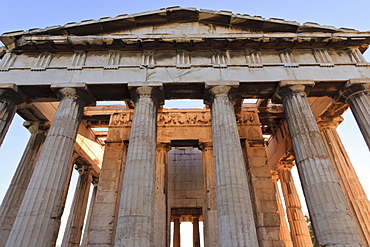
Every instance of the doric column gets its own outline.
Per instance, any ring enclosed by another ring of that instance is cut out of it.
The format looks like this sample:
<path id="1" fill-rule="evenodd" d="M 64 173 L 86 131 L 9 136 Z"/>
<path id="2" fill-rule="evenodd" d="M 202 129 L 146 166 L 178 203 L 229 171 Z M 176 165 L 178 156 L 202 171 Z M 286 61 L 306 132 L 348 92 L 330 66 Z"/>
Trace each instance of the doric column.
<path id="1" fill-rule="evenodd" d="M 62 243 L 62 247 L 79 247 L 80 244 L 87 206 L 91 180 L 92 180 L 92 175 L 89 169 L 89 165 L 83 164 L 78 164 L 78 158 L 75 163 L 77 163 L 76 168 L 79 174 L 79 175 L 73 200 L 69 216 L 65 230 Z"/>
<path id="2" fill-rule="evenodd" d="M 199 222 L 199 216 L 194 216 L 192 217 L 193 229 L 193 247 L 200 247 L 200 239 Z"/>
<path id="3" fill-rule="evenodd" d="M 113 246 L 114 242 L 116 225 L 117 225 L 117 215 L 123 176 L 125 170 L 125 166 L 127 149 L 127 144 L 122 141 L 114 141 L 107 139 L 105 142 L 105 148 L 101 171 L 99 178 L 99 185 L 96 190 L 96 194 L 91 211 L 91 219 L 88 225 L 86 224 L 89 230 L 86 237 L 87 246 Z M 108 138 L 112 135 L 113 128 L 108 130 Z"/>
<path id="4" fill-rule="evenodd" d="M 10 185 L 0 207 L 0 246 L 3 247 L 6 243 L 24 196 L 35 166 L 39 152 L 44 142 L 49 125 L 38 122 L 30 122 L 28 121 L 23 124 L 31 133 L 31 135 L 22 157 L 16 170 Z"/>
<path id="5" fill-rule="evenodd" d="M 173 243 L 173 247 L 179 247 L 181 246 L 181 242 L 180 227 L 180 218 L 174 218 L 174 226 Z"/>
<path id="6" fill-rule="evenodd" d="M 154 242 L 153 246 L 168 246 L 167 241 L 168 228 L 167 223 L 167 175 L 168 157 L 168 153 L 171 148 L 170 144 L 162 143 L 158 143 L 157 146 L 156 164 L 155 187 L 155 197 L 154 224 L 156 229 L 154 235 Z"/>
<path id="7" fill-rule="evenodd" d="M 279 174 L 280 181 L 285 203 L 288 221 L 290 226 L 291 236 L 292 241 L 294 246 L 311 246 L 312 243 L 308 227 L 303 213 L 301 204 L 294 182 L 291 172 L 291 169 L 294 165 L 293 161 L 281 161 L 279 165 L 276 168 Z"/>
<path id="8" fill-rule="evenodd" d="M 278 207 L 278 211 L 280 219 L 280 225 L 279 236 L 280 240 L 284 241 L 286 247 L 293 247 L 293 244 L 291 238 L 289 229 L 286 220 L 284 211 L 284 207 L 283 207 L 279 189 L 277 183 L 279 179 L 279 175 L 277 171 L 271 171 L 271 176 L 275 190 L 276 198 Z"/>
<path id="9" fill-rule="evenodd" d="M 115 240 L 115 247 L 121 247 L 125 246 L 136 247 L 151 246 L 153 242 L 154 230 L 154 205 L 156 152 L 157 118 L 159 92 L 158 88 L 145 86 L 132 89 L 132 97 L 135 102 L 135 107 L 130 134 L 129 147 L 128 146 L 126 165 L 122 188 L 121 196 Z"/>
<path id="10" fill-rule="evenodd" d="M 65 200 L 72 168 L 71 163 L 71 159 L 73 152 L 75 139 L 82 116 L 85 104 L 84 91 L 73 88 L 63 88 L 58 91 L 58 95 L 61 99 L 46 139 L 41 151 L 28 187 L 21 205 L 15 222 L 6 245 L 8 247 L 14 246 L 43 247 L 55 245 L 56 240 L 60 224 L 60 219 L 63 212 Z"/>
<path id="11" fill-rule="evenodd" d="M 321 118 L 318 124 L 326 146 L 333 164 L 338 176 L 340 184 L 347 202 L 360 234 L 366 246 L 370 246 L 370 203 L 354 169 L 346 151 L 337 132 L 336 128 L 343 119 L 342 117 L 337 117 L 333 118 Z"/>
<path id="12" fill-rule="evenodd" d="M 348 103 L 360 129 L 369 149 L 370 149 L 370 79 L 350 79 L 346 84 L 345 88 L 342 92 L 342 95 L 345 99 L 346 103 Z"/>
<path id="13" fill-rule="evenodd" d="M 0 146 L 2 144 L 6 134 L 13 119 L 16 111 L 17 109 L 17 104 L 19 104 L 24 101 L 23 100 L 22 96 L 17 92 L 18 90 L 16 85 L 14 84 L 6 84 L 0 86 Z"/>
<path id="14" fill-rule="evenodd" d="M 198 149 L 202 150 L 203 175 L 204 177 L 204 188 L 205 200 L 203 212 L 204 224 L 204 243 L 206 247 L 219 247 L 218 223 L 217 216 L 216 195 L 215 172 L 214 165 L 213 152 L 213 148 L 212 143 L 201 143 Z"/>
<path id="15" fill-rule="evenodd" d="M 212 133 L 214 152 L 214 161 L 216 177 L 217 206 L 220 244 L 220 246 L 226 247 L 247 246 L 258 246 L 258 244 L 253 213 L 243 157 L 241 147 L 232 101 L 232 87 L 237 86 L 237 83 L 231 86 L 218 86 L 206 85 L 210 95 L 209 100 L 211 106 L 212 124 Z"/>
<path id="16" fill-rule="evenodd" d="M 276 93 L 276 97 L 282 100 L 292 140 L 297 166 L 306 200 L 317 239 L 320 245 L 325 246 L 363 246 L 360 237 L 353 219 L 351 215 L 342 192 L 334 169 L 322 139 L 317 125 L 306 98 L 307 85 L 313 86 L 313 81 L 282 81 Z"/>
<path id="17" fill-rule="evenodd" d="M 94 209 L 94 204 L 96 199 L 99 177 L 95 176 L 93 176 L 92 179 L 93 190 L 90 198 L 90 202 L 85 225 L 82 239 L 81 243 L 81 247 L 87 247 L 88 245 L 88 239 L 90 232 L 90 227 L 92 212 L 93 207 Z"/>

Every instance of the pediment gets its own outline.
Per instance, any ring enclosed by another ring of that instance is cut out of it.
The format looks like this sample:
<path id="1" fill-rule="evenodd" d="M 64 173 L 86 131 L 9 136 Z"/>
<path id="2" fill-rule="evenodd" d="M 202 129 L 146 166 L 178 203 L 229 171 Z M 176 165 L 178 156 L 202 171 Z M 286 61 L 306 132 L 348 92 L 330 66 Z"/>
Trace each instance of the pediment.
<path id="1" fill-rule="evenodd" d="M 163 48 L 167 48 L 173 43 L 203 43 L 207 46 L 207 42 L 221 42 L 220 47 L 233 43 L 240 47 L 247 43 L 253 49 L 268 48 L 275 49 L 283 49 L 295 47 L 303 48 L 332 46 L 336 48 L 342 47 L 358 46 L 363 53 L 370 42 L 370 32 L 361 32 L 351 29 L 339 29 L 314 23 L 308 23 L 300 24 L 296 22 L 279 19 L 265 19 L 261 17 L 237 14 L 226 11 L 199 10 L 191 8 L 174 7 L 130 15 L 120 15 L 113 18 L 109 17 L 96 20 L 86 20 L 79 23 L 68 23 L 62 26 L 55 26 L 42 29 L 33 29 L 26 31 L 9 32 L 0 36 L 0 40 L 6 45 L 9 50 L 47 51 L 51 49 L 57 49 L 61 51 L 75 49 L 113 49 L 128 47 L 135 43 L 137 47 L 141 47 L 141 43 L 157 42 L 161 44 Z M 149 48 L 155 47 L 150 44 Z"/>
<path id="2" fill-rule="evenodd" d="M 235 14 L 225 11 L 198 10 L 194 8 L 188 8 L 175 7 L 129 15 L 125 14 L 114 17 L 108 17 L 97 20 L 85 20 L 78 23 L 68 23 L 62 26 L 56 26 L 32 29 L 27 31 L 21 31 L 5 33 L 1 37 L 11 36 L 30 35 L 95 35 L 111 33 L 131 32 L 134 30 L 141 30 L 159 27 L 163 27 L 175 25 L 181 23 L 197 23 L 210 27 L 214 26 L 223 27 L 229 30 L 240 30 L 252 32 L 289 32 L 293 33 L 306 32 L 317 32 L 330 33 L 344 31 L 348 31 L 348 29 L 343 30 L 328 26 L 322 26 L 316 23 L 305 23 L 301 25 L 297 22 L 274 18 L 269 19 L 265 19 L 259 16 L 253 16 L 242 14 Z"/>

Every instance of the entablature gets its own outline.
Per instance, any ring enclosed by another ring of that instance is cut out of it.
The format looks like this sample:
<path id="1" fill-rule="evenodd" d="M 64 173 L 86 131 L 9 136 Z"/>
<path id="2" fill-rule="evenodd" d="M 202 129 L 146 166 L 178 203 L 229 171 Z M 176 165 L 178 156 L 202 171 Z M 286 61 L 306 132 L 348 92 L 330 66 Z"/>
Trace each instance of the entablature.
<path id="1" fill-rule="evenodd" d="M 347 49 L 351 47 L 359 47 L 363 53 L 367 48 L 370 41 L 370 32 L 364 32 L 316 33 L 246 33 L 209 33 L 173 35 L 171 34 L 122 34 L 98 36 L 86 35 L 88 36 L 73 36 L 59 35 L 55 36 L 43 35 L 29 35 L 23 36 L 16 40 L 11 48 L 13 52 L 20 53 L 30 51 L 35 51 L 42 52 L 47 51 L 51 52 L 81 50 L 101 50 L 114 49 L 125 50 L 152 49 L 163 50 L 176 48 L 192 50 L 206 49 L 210 47 L 217 49 L 273 49 L 277 50 L 290 49 L 327 48 Z"/>

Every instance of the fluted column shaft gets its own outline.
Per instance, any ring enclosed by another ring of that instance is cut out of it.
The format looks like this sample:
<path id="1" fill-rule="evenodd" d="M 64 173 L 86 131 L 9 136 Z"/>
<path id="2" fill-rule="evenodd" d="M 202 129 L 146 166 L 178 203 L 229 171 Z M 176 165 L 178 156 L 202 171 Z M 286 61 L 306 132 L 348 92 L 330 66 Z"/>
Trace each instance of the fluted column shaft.
<path id="1" fill-rule="evenodd" d="M 280 85 L 280 91 L 278 93 L 282 99 L 283 104 L 292 139 L 296 162 L 307 204 L 318 242 L 323 246 L 363 246 L 360 237 L 353 219 L 351 215 L 340 187 L 337 177 L 322 139 L 317 125 L 306 98 L 306 86 L 299 84 L 293 86 L 289 85 Z"/>
<path id="2" fill-rule="evenodd" d="M 80 247 L 87 247 L 88 245 L 88 239 L 90 232 L 90 226 L 92 215 L 92 210 L 94 207 L 94 205 L 97 193 L 98 182 L 99 178 L 97 177 L 92 177 L 93 190 L 91 195 L 89 207 L 88 211 L 87 216 L 86 224 L 85 225 L 81 243 Z"/>
<path id="3" fill-rule="evenodd" d="M 216 195 L 215 172 L 213 154 L 213 148 L 212 143 L 202 143 L 199 148 L 202 150 L 202 160 L 203 166 L 204 184 L 204 188 L 205 200 L 203 212 L 204 226 L 204 241 L 205 247 L 219 247 L 218 223 L 217 214 Z"/>
<path id="4" fill-rule="evenodd" d="M 340 117 L 336 118 L 323 118 L 319 121 L 319 125 L 322 136 L 339 179 L 340 184 L 358 229 L 364 243 L 368 246 L 370 246 L 370 203 L 353 167 L 353 166 L 343 145 L 336 129 L 338 125 L 343 119 Z"/>
<path id="5" fill-rule="evenodd" d="M 288 221 L 290 226 L 291 234 L 291 238 L 294 246 L 308 246 L 312 245 L 312 243 L 309 231 L 304 215 L 302 211 L 302 206 L 296 189 L 292 175 L 290 171 L 293 165 L 293 161 L 286 161 L 279 164 L 277 168 L 278 171 L 285 203 Z"/>
<path id="6" fill-rule="evenodd" d="M 174 226 L 173 243 L 173 247 L 179 247 L 181 246 L 181 242 L 180 227 L 180 219 L 178 218 L 174 218 Z"/>
<path id="7" fill-rule="evenodd" d="M 45 139 L 47 129 L 48 131 L 49 126 L 38 122 L 25 122 L 24 125 L 31 133 L 31 135 L 22 157 L 1 205 L 0 210 L 0 247 L 4 247 L 6 243 L 24 196 L 25 194 L 30 180 L 40 151 Z"/>
<path id="8" fill-rule="evenodd" d="M 200 247 L 200 239 L 199 222 L 199 216 L 194 216 L 196 217 L 193 217 L 193 247 Z"/>
<path id="9" fill-rule="evenodd" d="M 168 246 L 167 241 L 168 228 L 167 223 L 167 176 L 168 156 L 168 152 L 171 148 L 170 144 L 161 143 L 157 145 L 156 169 L 155 188 L 155 203 L 154 220 L 154 224 L 156 228 L 154 235 L 154 246 Z"/>
<path id="10" fill-rule="evenodd" d="M 348 89 L 344 93 L 345 98 L 346 96 L 346 101 L 349 105 L 358 125 L 368 147 L 370 150 L 370 83 L 364 84 L 357 84 L 351 80 L 347 83 Z"/>
<path id="11" fill-rule="evenodd" d="M 89 193 L 92 176 L 87 165 L 77 165 L 77 169 L 79 173 L 79 176 L 71 208 L 69 216 L 65 230 L 62 243 L 62 247 L 79 247 L 80 244 L 85 217 L 88 200 Z"/>
<path id="12" fill-rule="evenodd" d="M 284 241 L 286 247 L 293 247 L 293 245 L 288 227 L 285 216 L 284 209 L 281 198 L 279 189 L 277 184 L 278 178 L 279 180 L 279 175 L 277 171 L 273 171 L 271 175 L 273 183 L 275 190 L 276 197 L 280 222 L 280 227 L 279 234 L 280 240 Z"/>
<path id="13" fill-rule="evenodd" d="M 212 134 L 214 151 L 214 159 L 216 179 L 217 204 L 220 246 L 226 247 L 247 246 L 258 246 L 257 238 L 253 214 L 245 168 L 235 116 L 232 101 L 229 95 L 231 87 L 227 86 L 215 86 L 208 89 L 211 94 Z"/>
<path id="14" fill-rule="evenodd" d="M 126 165 L 122 189 L 121 197 L 115 241 L 115 246 L 146 247 L 152 246 L 154 231 L 154 207 L 156 148 L 157 120 L 158 102 L 155 96 L 155 88 L 151 87 L 137 87 L 134 93 L 135 107 L 130 135 L 129 145 L 127 155 Z"/>
<path id="15" fill-rule="evenodd" d="M 16 107 L 15 103 L 9 100 L 0 98 L 0 147 L 3 142 L 10 125 L 14 117 L 16 111 Z"/>
<path id="16" fill-rule="evenodd" d="M 55 245 L 56 240 L 60 224 L 60 219 L 63 212 L 66 194 L 70 178 L 72 166 L 70 165 L 73 152 L 75 139 L 82 116 L 85 104 L 83 100 L 78 97 L 77 90 L 72 88 L 64 88 L 57 91 L 61 99 L 50 129 L 40 154 L 31 179 L 8 240 L 6 247 L 16 246 L 41 247 L 47 247 Z"/>

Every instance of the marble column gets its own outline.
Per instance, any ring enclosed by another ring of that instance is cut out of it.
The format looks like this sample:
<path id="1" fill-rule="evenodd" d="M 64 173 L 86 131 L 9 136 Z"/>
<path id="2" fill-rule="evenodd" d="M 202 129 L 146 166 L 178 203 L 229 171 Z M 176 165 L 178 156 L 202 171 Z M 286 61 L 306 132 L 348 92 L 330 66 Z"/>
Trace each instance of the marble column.
<path id="1" fill-rule="evenodd" d="M 200 239 L 199 222 L 199 216 L 194 216 L 192 217 L 193 229 L 193 247 L 200 247 Z"/>
<path id="2" fill-rule="evenodd" d="M 132 97 L 135 102 L 135 107 L 130 134 L 129 147 L 128 146 L 125 172 L 123 181 L 115 240 L 115 247 L 122 247 L 124 246 L 137 247 L 151 246 L 153 242 L 154 231 L 155 179 L 157 124 L 157 116 L 160 93 L 157 87 L 138 87 L 132 90 Z"/>
<path id="3" fill-rule="evenodd" d="M 206 84 L 210 100 L 212 121 L 212 133 L 214 152 L 214 160 L 216 180 L 217 205 L 220 246 L 226 247 L 247 246 L 258 246 L 255 224 L 246 174 L 246 172 L 234 110 L 232 102 L 234 87 L 238 85 L 226 86 L 213 85 Z"/>
<path id="4" fill-rule="evenodd" d="M 58 95 L 61 100 L 60 102 L 44 144 L 41 151 L 29 184 L 8 240 L 6 246 L 9 247 L 13 246 L 44 247 L 54 246 L 56 241 L 60 225 L 60 219 L 62 215 L 71 173 L 72 168 L 71 163 L 75 140 L 83 113 L 83 109 L 85 105 L 85 99 L 81 96 L 85 94 L 78 89 L 72 88 L 63 88 L 58 90 Z"/>
<path id="5" fill-rule="evenodd" d="M 180 219 L 178 218 L 174 218 L 174 226 L 173 243 L 173 247 L 179 247 L 181 246 L 181 242 L 180 227 Z"/>
<path id="6" fill-rule="evenodd" d="M 279 189 L 277 183 L 279 179 L 279 175 L 277 171 L 271 171 L 271 176 L 275 190 L 276 198 L 278 207 L 278 211 L 280 220 L 280 224 L 279 237 L 285 244 L 285 247 L 293 247 L 293 245 L 290 234 L 290 231 L 287 224 L 285 216 L 284 209 L 281 198 Z"/>
<path id="7" fill-rule="evenodd" d="M 294 246 L 308 246 L 312 245 L 312 243 L 308 227 L 303 213 L 301 204 L 294 182 L 291 172 L 291 168 L 293 167 L 294 163 L 293 161 L 281 161 L 276 168 L 279 174 L 280 181 L 285 203 L 288 221 L 290 226 L 291 236 L 292 241 Z"/>
<path id="8" fill-rule="evenodd" d="M 350 79 L 346 84 L 345 88 L 342 92 L 342 94 L 345 98 L 346 103 L 350 106 L 352 112 L 360 129 L 369 149 L 370 149 L 370 79 Z"/>
<path id="9" fill-rule="evenodd" d="M 117 215 L 123 176 L 125 170 L 125 166 L 127 149 L 127 144 L 122 141 L 114 141 L 108 138 L 105 142 L 105 149 L 99 180 L 99 185 L 96 189 L 96 194 L 91 211 L 91 220 L 86 226 L 89 230 L 85 240 L 88 246 L 99 246 L 110 247 L 114 245 L 115 232 L 117 223 Z M 114 136 L 114 128 L 108 130 L 108 137 Z"/>
<path id="10" fill-rule="evenodd" d="M 347 205 L 336 174 L 321 136 L 317 125 L 306 98 L 308 87 L 314 84 L 312 81 L 282 81 L 277 90 L 275 99 L 281 99 L 283 104 L 292 140 L 296 162 L 310 215 L 315 232 L 316 237 L 320 245 L 325 246 L 363 246 L 361 239 L 353 219 Z"/>
<path id="11" fill-rule="evenodd" d="M 154 224 L 156 228 L 154 235 L 154 246 L 170 246 L 167 243 L 167 236 L 169 228 L 167 225 L 167 179 L 168 157 L 168 153 L 171 149 L 171 145 L 164 143 L 160 143 L 157 145 L 156 166 L 155 191 L 155 197 Z"/>
<path id="12" fill-rule="evenodd" d="M 333 164 L 338 176 L 341 187 L 360 234 L 366 246 L 370 246 L 370 203 L 362 186 L 359 180 L 352 164 L 336 130 L 337 126 L 343 121 L 343 117 L 336 117 L 334 118 L 320 118 L 318 123 L 323 139 L 328 151 Z"/>
<path id="13" fill-rule="evenodd" d="M 61 247 L 79 247 L 81 239 L 84 223 L 89 194 L 92 175 L 89 169 L 89 165 L 82 165 L 77 162 L 76 168 L 79 174 L 79 175 L 73 200 L 68 220 L 66 226 L 64 234 L 62 243 Z"/>
<path id="14" fill-rule="evenodd" d="M 16 112 L 17 108 L 17 104 L 19 104 L 24 101 L 23 100 L 22 96 L 17 92 L 17 86 L 14 84 L 6 84 L 2 86 L 0 86 L 0 146 L 1 146 L 3 142 L 7 132 Z"/>
<path id="15" fill-rule="evenodd" d="M 93 190 L 90 199 L 89 208 L 87 213 L 87 217 L 82 238 L 81 245 L 79 246 L 83 247 L 87 247 L 88 245 L 88 239 L 90 231 L 90 226 L 92 213 L 92 209 L 93 209 L 97 193 L 97 189 L 98 185 L 99 177 L 93 176 L 92 179 Z"/>
<path id="16" fill-rule="evenodd" d="M 204 188 L 205 200 L 203 212 L 204 212 L 203 219 L 204 217 L 204 241 L 205 247 L 219 247 L 218 222 L 217 216 L 216 195 L 215 172 L 214 165 L 213 152 L 213 148 L 212 143 L 201 143 L 199 148 L 202 152 L 203 173 L 204 179 Z"/>
<path id="17" fill-rule="evenodd" d="M 35 166 L 39 152 L 44 142 L 49 125 L 37 122 L 26 121 L 23 125 L 30 131 L 31 135 L 22 157 L 17 168 L 0 208 L 0 247 L 4 247 L 6 243 L 24 196 L 25 194 Z"/>

